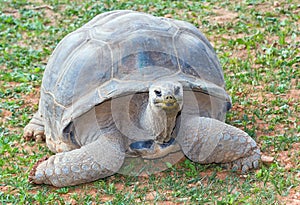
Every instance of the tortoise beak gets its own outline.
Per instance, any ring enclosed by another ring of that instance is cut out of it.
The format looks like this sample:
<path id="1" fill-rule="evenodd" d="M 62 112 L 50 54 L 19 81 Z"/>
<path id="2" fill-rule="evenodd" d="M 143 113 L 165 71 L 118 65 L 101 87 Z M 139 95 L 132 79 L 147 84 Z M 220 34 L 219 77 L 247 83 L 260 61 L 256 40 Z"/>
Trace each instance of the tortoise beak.
<path id="1" fill-rule="evenodd" d="M 179 107 L 179 105 L 177 99 L 172 95 L 165 95 L 167 96 L 163 96 L 162 99 L 158 99 L 154 100 L 154 105 L 161 108 L 165 110 L 169 110 L 178 109 Z"/>

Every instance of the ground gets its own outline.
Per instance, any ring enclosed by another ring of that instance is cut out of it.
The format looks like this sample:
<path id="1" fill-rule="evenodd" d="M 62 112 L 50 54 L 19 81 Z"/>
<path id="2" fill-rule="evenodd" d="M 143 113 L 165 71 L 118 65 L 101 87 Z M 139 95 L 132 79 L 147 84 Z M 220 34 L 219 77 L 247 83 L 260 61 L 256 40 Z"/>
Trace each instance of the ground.
<path id="1" fill-rule="evenodd" d="M 93 204 L 100 203 L 117 204 L 121 203 L 176 204 L 300 204 L 300 119 L 300 96 L 299 68 L 300 62 L 300 16 L 300 7 L 297 1 L 238 1 L 154 1 L 141 0 L 131 1 L 100 1 L 96 2 L 86 1 L 18 1 L 2 1 L 0 5 L 0 50 L 1 54 L 0 63 L 0 166 L 0 202 L 4 204 Z M 130 9 L 142 11 L 158 16 L 162 16 L 189 21 L 204 33 L 215 48 L 224 71 L 227 89 L 233 99 L 233 107 L 227 116 L 227 122 L 245 131 L 257 141 L 264 156 L 271 162 L 262 164 L 261 168 L 246 175 L 242 175 L 224 170 L 218 165 L 199 165 L 185 159 L 164 172 L 146 177 L 131 177 L 118 174 L 108 178 L 87 184 L 59 189 L 49 186 L 38 186 L 29 184 L 27 180 L 29 172 L 35 162 L 43 156 L 52 154 L 43 143 L 26 142 L 22 138 L 22 130 L 37 109 L 39 97 L 39 90 L 43 74 L 48 58 L 59 41 L 68 33 L 78 28 L 97 14 L 113 9 Z"/>

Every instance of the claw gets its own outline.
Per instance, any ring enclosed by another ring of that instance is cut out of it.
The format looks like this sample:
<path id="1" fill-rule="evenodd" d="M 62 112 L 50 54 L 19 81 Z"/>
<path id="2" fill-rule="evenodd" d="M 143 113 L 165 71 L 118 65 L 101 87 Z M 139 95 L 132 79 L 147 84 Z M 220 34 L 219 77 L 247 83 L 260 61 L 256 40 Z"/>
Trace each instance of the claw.
<path id="1" fill-rule="evenodd" d="M 250 168 L 249 167 L 248 165 L 244 165 L 243 167 L 242 165 L 242 171 L 241 169 L 242 174 L 244 174 L 248 172 Z"/>
<path id="2" fill-rule="evenodd" d="M 29 131 L 25 131 L 23 137 L 26 141 L 31 141 L 33 138 L 33 131 L 31 130 Z"/>
<path id="3" fill-rule="evenodd" d="M 45 140 L 45 137 L 43 127 L 41 127 L 37 125 L 32 124 L 28 124 L 24 129 L 24 131 L 23 138 L 27 141 L 36 140 L 34 141 L 40 142 Z"/>
<path id="4" fill-rule="evenodd" d="M 259 161 L 257 160 L 253 162 L 253 168 L 256 169 L 259 167 Z"/>
<path id="5" fill-rule="evenodd" d="M 237 164 L 234 164 L 231 169 L 234 173 L 235 172 L 238 171 L 239 167 Z"/>
<path id="6" fill-rule="evenodd" d="M 37 161 L 30 172 L 29 175 L 28 179 L 30 183 L 36 183 L 34 184 L 38 183 L 34 180 L 36 180 L 36 176 L 37 168 L 40 164 L 48 159 L 48 157 L 46 156 L 42 158 Z"/>
<path id="7" fill-rule="evenodd" d="M 44 132 L 43 134 L 37 133 L 39 134 L 35 135 L 35 137 L 34 137 L 36 142 L 41 142 L 45 140 Z"/>

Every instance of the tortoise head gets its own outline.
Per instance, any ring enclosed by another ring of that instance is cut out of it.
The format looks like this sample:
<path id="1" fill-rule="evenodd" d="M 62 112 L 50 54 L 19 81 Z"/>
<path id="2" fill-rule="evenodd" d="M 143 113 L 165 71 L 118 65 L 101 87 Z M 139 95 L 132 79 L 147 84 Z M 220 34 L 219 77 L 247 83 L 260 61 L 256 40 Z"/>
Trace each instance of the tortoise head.
<path id="1" fill-rule="evenodd" d="M 182 85 L 178 82 L 174 81 L 160 81 L 158 82 L 154 82 L 149 88 L 149 100 L 146 108 L 142 114 L 141 121 L 141 125 L 144 129 L 149 131 L 149 135 L 150 135 L 154 138 L 150 140 L 146 140 L 136 141 L 130 144 L 129 149 L 127 154 L 130 156 L 139 156 L 146 159 L 154 159 L 163 157 L 171 153 L 176 152 L 180 150 L 178 143 L 172 137 L 172 133 L 174 129 L 178 112 L 182 109 L 183 101 L 183 89 Z"/>
<path id="2" fill-rule="evenodd" d="M 176 114 L 182 109 L 183 101 L 183 89 L 182 85 L 178 82 L 174 81 L 160 81 L 152 84 L 149 89 L 149 104 L 153 110 L 159 112 L 163 110 L 168 114 L 172 113 Z"/>

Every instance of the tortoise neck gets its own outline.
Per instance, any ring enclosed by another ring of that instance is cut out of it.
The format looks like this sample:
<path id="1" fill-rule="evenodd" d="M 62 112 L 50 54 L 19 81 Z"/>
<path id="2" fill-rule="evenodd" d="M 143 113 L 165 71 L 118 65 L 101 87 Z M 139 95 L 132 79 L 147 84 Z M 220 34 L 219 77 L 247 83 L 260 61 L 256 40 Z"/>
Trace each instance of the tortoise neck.
<path id="1" fill-rule="evenodd" d="M 148 103 L 142 114 L 141 119 L 141 124 L 142 128 L 148 131 L 153 135 L 153 139 L 159 143 L 161 143 L 168 142 L 171 138 L 172 133 L 176 123 L 176 117 L 178 112 L 177 111 L 171 112 L 166 112 L 163 110 L 159 108 L 155 107 L 149 103 Z"/>

